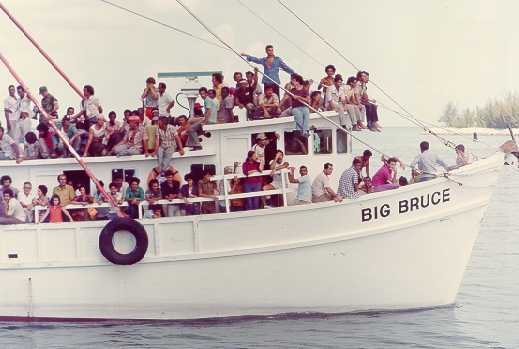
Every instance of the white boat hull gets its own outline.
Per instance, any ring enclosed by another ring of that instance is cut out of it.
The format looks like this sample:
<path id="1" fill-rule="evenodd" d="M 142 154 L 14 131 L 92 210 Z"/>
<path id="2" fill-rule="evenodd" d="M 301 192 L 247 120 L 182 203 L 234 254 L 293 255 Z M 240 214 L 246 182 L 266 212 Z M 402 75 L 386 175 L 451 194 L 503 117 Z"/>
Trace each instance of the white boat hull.
<path id="1" fill-rule="evenodd" d="M 115 266 L 106 261 L 98 251 L 97 238 L 103 222 L 71 224 L 8 227 L 2 234 L 0 274 L 3 286 L 0 290 L 0 316 L 7 319 L 39 318 L 80 319 L 182 319 L 308 312 L 340 313 L 345 312 L 418 308 L 446 305 L 454 302 L 479 229 L 480 223 L 491 196 L 503 158 L 497 154 L 458 171 L 452 178 L 463 186 L 443 178 L 365 197 L 340 204 L 329 203 L 238 213 L 142 221 L 150 237 L 150 245 L 144 260 L 132 266 Z M 7 259 L 5 255 L 18 253 L 17 259 Z"/>

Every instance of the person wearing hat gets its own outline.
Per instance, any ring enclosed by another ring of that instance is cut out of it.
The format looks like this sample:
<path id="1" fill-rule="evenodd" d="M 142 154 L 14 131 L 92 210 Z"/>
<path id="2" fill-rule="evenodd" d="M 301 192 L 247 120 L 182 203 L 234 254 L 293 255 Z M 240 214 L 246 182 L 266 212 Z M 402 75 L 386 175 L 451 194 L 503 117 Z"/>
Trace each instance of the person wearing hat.
<path id="1" fill-rule="evenodd" d="M 258 161 L 263 164 L 265 164 L 265 148 L 269 141 L 264 133 L 259 133 L 256 137 L 256 142 L 251 149 L 253 151 L 256 153 L 257 161 Z"/>
<path id="2" fill-rule="evenodd" d="M 59 108 L 58 101 L 53 95 L 49 93 L 46 86 L 41 86 L 39 89 L 39 93 L 42 97 L 41 101 L 41 105 L 43 109 L 48 115 L 57 119 L 58 115 L 57 113 Z M 42 122 L 47 123 L 46 117 L 41 114 L 40 117 L 40 123 Z"/>
<path id="3" fill-rule="evenodd" d="M 141 120 L 138 114 L 132 113 L 128 118 L 128 129 L 122 141 L 113 148 L 113 153 L 118 156 L 137 155 L 143 153 L 143 148 L 144 144 L 147 140 L 147 136 L 143 128 L 140 124 Z"/>

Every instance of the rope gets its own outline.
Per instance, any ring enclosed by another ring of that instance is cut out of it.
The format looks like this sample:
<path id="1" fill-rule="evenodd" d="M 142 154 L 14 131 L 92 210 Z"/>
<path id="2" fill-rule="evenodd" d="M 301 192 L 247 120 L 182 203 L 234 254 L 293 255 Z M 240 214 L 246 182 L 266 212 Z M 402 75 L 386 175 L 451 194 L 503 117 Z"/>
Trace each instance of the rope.
<path id="1" fill-rule="evenodd" d="M 25 29 L 22 25 L 8 10 L 0 1 L 0 8 L 8 17 L 20 30 L 24 35 L 36 48 L 42 55 L 52 66 L 56 70 L 60 76 L 62 76 L 72 89 L 83 99 L 85 98 L 81 89 L 79 89 L 57 65 L 52 59 L 40 46 L 36 41 Z"/>
<path id="2" fill-rule="evenodd" d="M 191 9 L 187 6 L 180 0 L 175 0 L 178 4 L 186 10 L 193 18 L 222 44 L 226 47 L 242 60 L 248 65 L 253 68 L 254 67 L 248 60 L 241 56 L 241 54 L 221 38 L 204 23 L 197 15 L 193 13 Z M 349 131 L 314 108 L 306 102 L 300 102 L 303 104 L 315 113 L 332 124 L 345 133 L 350 135 L 355 140 L 376 152 L 384 156 L 388 156 L 384 152 L 367 143 L 354 135 L 353 133 Z M 291 96 L 296 97 L 291 92 L 283 87 L 278 83 L 268 76 L 263 73 L 264 72 L 259 71 L 260 74 L 268 79 L 282 90 Z"/>
<path id="3" fill-rule="evenodd" d="M 309 58 L 314 62 L 324 67 L 326 65 L 317 59 L 312 55 L 278 29 L 267 21 L 263 17 L 253 10 L 241 0 L 237 0 L 238 3 L 246 9 L 254 16 L 258 18 L 259 20 L 276 33 L 290 43 L 297 49 L 302 53 Z"/>
<path id="4" fill-rule="evenodd" d="M 61 131 L 55 124 L 53 119 L 43 108 L 38 100 L 34 97 L 25 83 L 12 67 L 2 53 L 0 51 L 0 59 L 14 79 L 23 87 L 28 97 L 38 108 L 56 134 L 65 145 L 81 167 L 89 177 L 95 184 L 99 192 L 111 203 L 113 207 L 117 209 L 118 214 L 120 214 L 115 199 L 105 191 L 92 171 L 88 168 L 83 159 L 70 144 L 68 140 Z"/>
<path id="5" fill-rule="evenodd" d="M 437 134 L 433 131 L 428 128 L 425 124 L 418 119 L 379 85 L 371 79 L 370 81 L 373 86 L 377 88 L 380 92 L 397 106 L 408 116 L 408 120 L 420 127 L 427 129 L 428 132 L 442 141 L 444 145 L 450 147 L 455 148 L 455 144 L 452 142 Z M 361 72 L 361 68 L 345 56 L 333 45 L 321 35 L 310 26 L 306 21 L 299 16 L 287 5 L 281 0 L 277 0 L 280 5 L 296 18 L 315 35 L 326 45 L 330 48 L 355 69 Z"/>
<path id="6" fill-rule="evenodd" d="M 127 12 L 144 19 L 149 21 L 177 32 L 208 44 L 214 46 L 218 47 L 222 49 L 228 50 L 228 48 L 224 47 L 204 38 L 200 37 L 188 32 L 176 27 L 170 25 L 140 13 L 118 4 L 105 0 L 98 0 L 106 4 L 119 9 Z"/>

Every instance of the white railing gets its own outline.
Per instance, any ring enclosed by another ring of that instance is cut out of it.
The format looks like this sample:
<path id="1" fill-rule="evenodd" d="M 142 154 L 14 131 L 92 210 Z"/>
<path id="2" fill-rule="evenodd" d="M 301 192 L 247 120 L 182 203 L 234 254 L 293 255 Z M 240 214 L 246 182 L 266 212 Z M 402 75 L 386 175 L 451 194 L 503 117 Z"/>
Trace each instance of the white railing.
<path id="1" fill-rule="evenodd" d="M 287 194 L 294 191 L 287 187 L 288 182 L 287 179 L 288 169 L 281 169 L 273 172 L 281 172 L 281 188 L 277 189 L 233 194 L 229 193 L 229 180 L 235 179 L 254 177 L 259 177 L 271 175 L 273 171 L 269 170 L 261 172 L 254 173 L 248 176 L 243 174 L 229 174 L 212 176 L 210 180 L 216 182 L 223 181 L 223 185 L 224 191 L 213 198 L 200 197 L 168 199 L 162 199 L 154 201 L 151 203 L 145 200 L 139 203 L 139 219 L 144 218 L 144 210 L 150 205 L 178 205 L 194 203 L 213 202 L 225 201 L 225 212 L 230 212 L 230 200 L 243 199 L 251 197 L 278 195 L 282 195 L 283 199 L 283 206 L 287 207 Z M 71 204 L 64 207 L 68 210 L 78 209 L 101 208 L 111 208 L 112 206 L 108 203 L 97 203 L 95 204 Z M 40 214 L 41 211 L 46 211 L 48 207 L 42 206 L 33 207 L 35 218 L 35 223 L 39 224 Z M 128 207 L 128 202 L 123 202 L 117 207 Z"/>

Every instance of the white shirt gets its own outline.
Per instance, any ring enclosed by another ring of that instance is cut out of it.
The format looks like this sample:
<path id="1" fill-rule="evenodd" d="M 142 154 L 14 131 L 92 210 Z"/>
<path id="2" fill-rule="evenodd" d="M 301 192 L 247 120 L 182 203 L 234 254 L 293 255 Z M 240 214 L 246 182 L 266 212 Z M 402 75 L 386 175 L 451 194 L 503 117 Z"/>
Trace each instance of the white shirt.
<path id="1" fill-rule="evenodd" d="M 11 145 L 15 144 L 14 140 L 7 134 L 4 133 L 2 139 L 0 139 L 0 151 L 2 151 L 6 157 L 8 157 L 12 158 L 13 154 Z"/>
<path id="2" fill-rule="evenodd" d="M 27 221 L 26 220 L 25 210 L 24 209 L 21 205 L 19 201 L 13 198 L 11 198 L 8 203 L 7 215 L 10 217 L 15 218 L 23 222 Z"/>
<path id="3" fill-rule="evenodd" d="M 92 95 L 92 96 L 87 97 L 89 98 L 85 100 L 81 103 L 81 109 L 85 112 L 87 120 L 95 117 L 99 117 L 100 113 L 99 111 L 100 105 L 99 99 Z"/>
<path id="4" fill-rule="evenodd" d="M 252 148 L 251 150 L 255 152 L 257 157 L 257 161 L 262 162 L 265 164 L 265 147 L 262 147 L 257 144 L 255 144 Z"/>
<path id="5" fill-rule="evenodd" d="M 345 94 L 345 90 L 344 86 L 341 85 L 337 90 L 337 88 L 334 83 L 334 85 L 327 87 L 326 92 L 326 100 L 328 101 L 332 101 L 339 102 L 340 99 L 344 101 Z"/>
<path id="6" fill-rule="evenodd" d="M 21 190 L 18 195 L 18 199 L 20 203 L 26 206 L 32 204 L 33 199 L 37 198 L 34 192 L 31 192 L 27 195 Z"/>
<path id="7" fill-rule="evenodd" d="M 33 109 L 31 100 L 27 97 L 29 96 L 25 95 L 24 98 L 18 100 L 18 112 L 17 116 L 19 117 L 22 112 L 23 112 L 27 113 L 27 117 L 30 118 L 32 117 Z"/>
<path id="8" fill-rule="evenodd" d="M 166 92 L 164 92 L 161 96 L 159 92 L 159 95 L 158 102 L 159 116 L 168 116 L 171 114 L 166 110 L 169 105 L 173 100 L 173 98 Z"/>
<path id="9" fill-rule="evenodd" d="M 4 101 L 4 110 L 6 111 L 10 111 L 9 116 L 9 120 L 17 120 L 19 116 L 17 112 L 18 108 L 18 100 L 16 97 L 8 96 Z"/>
<path id="10" fill-rule="evenodd" d="M 323 172 L 321 172 L 314 180 L 312 183 L 312 196 L 317 197 L 319 197 L 325 194 L 326 194 L 326 192 L 325 188 L 330 187 L 330 181 L 328 176 Z"/>

